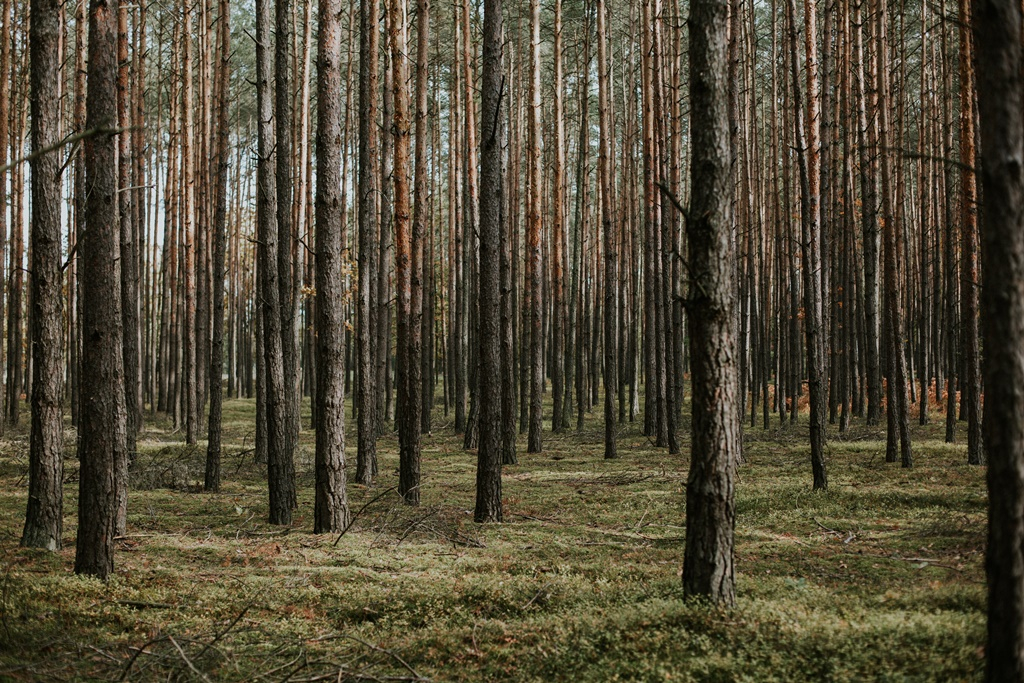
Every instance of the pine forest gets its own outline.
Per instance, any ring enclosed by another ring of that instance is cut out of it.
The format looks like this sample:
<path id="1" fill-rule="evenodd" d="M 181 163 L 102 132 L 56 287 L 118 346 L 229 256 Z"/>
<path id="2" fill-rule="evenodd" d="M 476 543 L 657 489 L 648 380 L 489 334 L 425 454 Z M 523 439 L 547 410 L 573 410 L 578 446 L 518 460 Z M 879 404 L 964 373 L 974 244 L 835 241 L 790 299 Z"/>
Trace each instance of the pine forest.
<path id="1" fill-rule="evenodd" d="M 1024 4 L 1016 0 L 70 0 L 0 0 L 0 679 L 147 681 L 703 681 L 1024 680 Z"/>

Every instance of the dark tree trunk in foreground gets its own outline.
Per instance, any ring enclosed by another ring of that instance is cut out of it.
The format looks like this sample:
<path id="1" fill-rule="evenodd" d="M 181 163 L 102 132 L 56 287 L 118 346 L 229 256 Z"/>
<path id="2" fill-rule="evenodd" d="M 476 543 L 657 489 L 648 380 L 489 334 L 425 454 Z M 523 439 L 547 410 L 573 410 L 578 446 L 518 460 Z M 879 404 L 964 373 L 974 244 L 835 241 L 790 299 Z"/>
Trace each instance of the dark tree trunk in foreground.
<path id="1" fill-rule="evenodd" d="M 501 145 L 504 126 L 502 59 L 502 0 L 484 0 L 483 55 L 481 78 L 481 111 L 482 133 L 480 144 L 480 160 L 481 164 L 479 216 L 480 238 L 480 329 L 478 333 L 480 365 L 478 389 L 479 411 L 479 436 L 474 521 L 479 522 L 502 522 L 502 491 L 501 482 L 503 433 L 502 426 L 502 354 L 503 348 L 501 330 L 501 254 L 503 222 L 504 188 Z"/>
<path id="2" fill-rule="evenodd" d="M 378 31 L 379 3 L 374 0 L 361 0 L 359 111 L 358 227 L 359 239 L 356 409 L 358 442 L 356 481 L 363 485 L 371 485 L 376 474 L 376 371 L 374 347 L 375 340 L 376 298 L 377 211 L 376 207 L 378 187 L 377 109 Z"/>
<path id="3" fill-rule="evenodd" d="M 220 491 L 222 400 L 224 301 L 225 258 L 227 221 L 227 186 L 229 143 L 229 118 L 230 106 L 229 91 L 230 61 L 230 11 L 228 0 L 220 0 L 221 60 L 218 88 L 218 95 L 216 203 L 214 221 L 214 238 L 212 297 L 213 319 L 210 364 L 210 407 L 208 427 L 208 441 L 204 489 L 208 491 Z"/>
<path id="4" fill-rule="evenodd" d="M 256 4 L 256 39 L 258 144 L 257 163 L 257 222 L 259 266 L 262 277 L 262 316 L 265 363 L 268 486 L 269 490 L 269 520 L 271 524 L 291 524 L 294 490 L 288 434 L 287 392 L 282 344 L 280 305 L 280 289 L 278 279 L 278 254 L 279 246 L 277 223 L 276 149 L 271 86 L 272 63 L 271 40 L 272 19 L 269 0 L 258 0 Z"/>
<path id="5" fill-rule="evenodd" d="M 76 549 L 75 572 L 106 579 L 113 570 L 118 495 L 115 471 L 117 461 L 126 455 L 125 407 L 123 373 L 119 253 L 119 221 L 117 208 L 116 139 L 110 131 L 116 126 L 117 24 L 118 0 L 91 0 L 89 20 L 87 130 L 106 129 L 84 141 L 87 180 L 86 229 L 78 252 L 81 264 L 83 307 L 82 327 L 83 339 L 80 436 L 79 524 Z"/>
<path id="6" fill-rule="evenodd" d="M 339 532 L 347 526 L 350 520 L 346 492 L 344 413 L 344 351 L 340 332 L 344 327 L 342 304 L 344 285 L 342 270 L 342 209 L 341 173 L 342 138 L 340 110 L 342 73 L 340 68 L 341 46 L 340 0 L 320 0 L 319 9 L 316 161 L 317 172 L 315 216 L 316 226 L 316 297 L 315 314 L 317 389 L 315 398 L 316 414 L 314 533 Z"/>
<path id="7" fill-rule="evenodd" d="M 728 0 L 692 0 L 690 7 L 690 94 L 693 141 L 691 161 L 691 203 L 687 231 L 689 250 L 689 284 L 688 317 L 691 342 L 692 410 L 691 460 L 686 497 L 686 544 L 682 583 L 686 596 L 703 596 L 715 603 L 732 604 L 734 600 L 733 542 L 735 518 L 733 477 L 741 446 L 739 416 L 734 407 L 736 343 L 733 334 L 733 302 L 734 246 L 732 237 L 730 147 L 727 112 L 729 86 L 726 80 Z"/>
<path id="8" fill-rule="evenodd" d="M 30 243 L 32 258 L 32 348 L 33 368 L 28 507 L 21 545 L 60 550 L 63 527 L 62 390 L 62 275 L 61 271 L 60 154 L 49 153 L 32 161 L 32 217 Z M 58 111 L 60 2 L 56 0 L 33 0 L 30 8 L 32 19 L 30 30 L 32 151 L 44 150 L 59 140 Z"/>
<path id="9" fill-rule="evenodd" d="M 985 340 L 984 373 L 986 392 L 984 427 L 988 458 L 989 528 L 986 564 L 988 583 L 988 636 L 986 654 L 986 681 L 1024 681 L 1024 466 L 1024 368 L 1024 170 L 1021 163 L 1024 156 L 1024 83 L 1022 79 L 1021 6 L 1017 0 L 977 0 L 974 5 L 974 30 L 978 59 L 978 97 L 980 118 L 983 197 L 983 269 L 982 308 Z"/>

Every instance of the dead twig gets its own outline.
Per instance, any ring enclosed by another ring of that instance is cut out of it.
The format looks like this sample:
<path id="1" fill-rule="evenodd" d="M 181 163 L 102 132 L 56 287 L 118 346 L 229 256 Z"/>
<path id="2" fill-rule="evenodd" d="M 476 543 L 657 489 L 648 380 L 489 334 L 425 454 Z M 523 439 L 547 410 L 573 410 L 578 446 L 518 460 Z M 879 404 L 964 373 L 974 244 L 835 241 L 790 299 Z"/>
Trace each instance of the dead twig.
<path id="1" fill-rule="evenodd" d="M 394 659 L 402 665 L 413 676 L 412 680 L 419 681 L 430 681 L 430 679 L 419 675 L 409 664 L 396 653 L 385 648 L 373 644 L 351 635 L 344 635 L 343 637 L 351 639 L 379 653 L 385 654 Z"/>
<path id="2" fill-rule="evenodd" d="M 372 504 L 383 497 L 390 492 L 397 489 L 397 486 L 393 486 L 386 489 L 365 504 L 351 516 L 349 522 L 336 538 L 332 545 L 336 547 L 342 538 L 349 530 L 353 525 L 355 521 L 364 510 Z"/>
<path id="3" fill-rule="evenodd" d="M 172 636 L 168 636 L 169 641 L 177 651 L 182 659 L 191 671 L 204 680 L 210 683 L 210 679 L 202 672 L 198 670 L 195 666 L 188 658 L 183 650 L 177 642 Z"/>

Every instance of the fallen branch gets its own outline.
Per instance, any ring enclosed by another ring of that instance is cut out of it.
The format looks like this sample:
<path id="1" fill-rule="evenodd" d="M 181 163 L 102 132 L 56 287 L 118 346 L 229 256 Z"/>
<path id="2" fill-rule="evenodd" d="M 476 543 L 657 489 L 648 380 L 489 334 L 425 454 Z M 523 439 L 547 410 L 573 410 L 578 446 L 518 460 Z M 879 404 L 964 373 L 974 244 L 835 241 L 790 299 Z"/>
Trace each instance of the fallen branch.
<path id="1" fill-rule="evenodd" d="M 365 504 L 356 512 L 350 518 L 349 522 L 339 534 L 333 543 L 332 546 L 336 547 L 342 538 L 349 530 L 353 525 L 355 521 L 364 510 L 372 504 L 383 497 L 388 493 L 397 489 L 397 486 L 393 486 L 386 489 Z"/>
<path id="2" fill-rule="evenodd" d="M 183 650 L 172 636 L 168 636 L 168 640 L 172 644 L 188 667 L 192 671 L 198 676 L 209 683 L 210 683 L 210 679 L 205 674 L 198 670 L 185 654 Z"/>
<path id="3" fill-rule="evenodd" d="M 409 664 L 396 653 L 363 640 L 355 636 L 349 635 L 343 635 L 343 637 L 351 639 L 377 652 L 388 655 L 397 661 L 408 671 L 412 674 L 413 680 L 420 681 L 430 681 L 430 679 L 419 675 Z"/>

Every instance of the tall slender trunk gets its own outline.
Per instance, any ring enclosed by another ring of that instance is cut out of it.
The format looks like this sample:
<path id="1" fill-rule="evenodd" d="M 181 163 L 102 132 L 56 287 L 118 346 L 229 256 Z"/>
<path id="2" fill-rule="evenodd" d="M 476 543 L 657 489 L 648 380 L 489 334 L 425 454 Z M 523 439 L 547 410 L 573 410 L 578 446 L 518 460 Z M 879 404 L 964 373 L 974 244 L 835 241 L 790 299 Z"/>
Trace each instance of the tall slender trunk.
<path id="1" fill-rule="evenodd" d="M 825 414 L 827 395 L 824 390 L 822 296 L 820 275 L 821 257 L 819 190 L 820 176 L 818 139 L 819 135 L 815 37 L 815 15 L 814 0 L 805 0 L 805 31 L 807 35 L 807 63 L 808 93 L 807 127 L 804 124 L 804 113 L 798 77 L 797 33 L 795 0 L 788 0 L 787 6 L 790 24 L 790 62 L 793 91 L 795 132 L 801 189 L 801 244 L 804 293 L 804 324 L 809 394 L 811 459 L 813 475 L 813 489 L 822 491 L 828 487 L 824 458 Z"/>
<path id="2" fill-rule="evenodd" d="M 122 5 L 119 9 L 117 57 L 119 66 L 117 84 L 119 133 L 118 138 L 118 204 L 119 210 L 123 336 L 123 351 L 127 421 L 127 448 L 129 455 L 134 453 L 140 418 L 141 388 L 139 369 L 140 352 L 139 347 L 140 324 L 139 309 L 139 254 L 133 210 L 134 190 L 130 189 L 132 185 L 131 173 L 134 165 L 134 156 L 142 152 L 132 148 L 131 94 L 129 84 L 131 64 L 129 57 L 128 8 Z"/>
<path id="3" fill-rule="evenodd" d="M 83 304 L 82 331 L 87 343 L 83 344 L 81 429 L 78 452 L 81 463 L 78 506 L 79 520 L 76 547 L 75 572 L 106 579 L 113 571 L 120 480 L 116 474 L 118 462 L 127 457 L 121 323 L 119 221 L 117 209 L 116 142 L 113 131 L 117 124 L 116 78 L 117 74 L 116 51 L 118 0 L 90 0 L 89 19 L 87 128 L 105 130 L 87 139 L 84 144 L 87 189 L 86 228 L 80 248 Z"/>
<path id="4" fill-rule="evenodd" d="M 271 37 L 271 22 L 270 0 L 258 0 L 256 10 L 258 152 L 257 177 L 257 221 L 262 292 L 261 298 L 267 433 L 267 453 L 270 524 L 291 524 L 293 502 L 295 498 L 292 459 L 288 435 L 288 388 L 285 382 L 280 306 L 281 291 L 278 280 L 278 252 L 280 247 L 277 225 L 278 209 L 277 184 L 275 179 L 277 146 L 273 121 Z"/>
<path id="5" fill-rule="evenodd" d="M 340 107 L 342 76 L 340 67 L 341 49 L 340 0 L 320 0 L 319 9 L 317 64 L 317 128 L 316 143 L 317 177 L 315 216 L 316 226 L 316 298 L 315 315 L 317 366 L 314 533 L 341 532 L 350 522 L 346 491 L 344 409 L 344 355 L 341 335 L 336 332 L 344 327 L 342 304 L 343 292 L 342 259 L 343 226 L 341 173 L 342 141 Z"/>
<path id="6" fill-rule="evenodd" d="M 501 522 L 503 518 L 501 484 L 502 453 L 508 446 L 502 442 L 508 426 L 502 424 L 502 414 L 511 418 L 510 387 L 503 387 L 508 377 L 503 370 L 503 358 L 511 348 L 507 334 L 503 334 L 502 316 L 507 313 L 508 305 L 502 306 L 502 282 L 509 269 L 502 266 L 502 232 L 504 228 L 504 182 L 502 160 L 502 146 L 505 126 L 502 103 L 504 84 L 502 72 L 502 0 L 484 0 L 483 59 L 481 77 L 481 108 L 482 134 L 480 142 L 480 330 L 478 336 L 480 360 L 479 387 L 479 440 L 474 521 L 479 522 Z M 505 361 L 505 370 L 510 372 L 511 366 Z"/>
<path id="7" fill-rule="evenodd" d="M 213 312 L 209 379 L 210 407 L 208 426 L 208 440 L 204 487 L 205 491 L 219 491 L 220 483 L 222 396 L 224 311 L 224 293 L 227 220 L 227 198 L 230 100 L 229 95 L 230 67 L 230 8 L 228 0 L 220 0 L 220 15 L 219 19 L 221 50 L 218 90 L 218 107 L 216 165 L 216 202 L 213 229 L 214 248 L 212 280 L 212 306 Z"/>
<path id="8" fill-rule="evenodd" d="M 967 405 L 968 464 L 985 464 L 985 457 L 982 441 L 981 406 L 981 387 L 978 310 L 979 306 L 978 277 L 978 194 L 975 167 L 975 95 L 970 3 L 966 0 L 959 0 L 960 47 L 959 54 L 960 80 L 960 131 L 961 193 L 960 222 L 962 227 L 961 238 L 961 341 L 965 374 L 961 385 L 962 399 Z"/>
<path id="9" fill-rule="evenodd" d="M 542 403 L 544 387 L 544 377 L 542 312 L 543 308 L 541 236 L 542 228 L 541 123 L 540 9 L 539 0 L 531 0 L 530 86 L 528 163 L 529 189 L 527 221 L 527 257 L 529 261 L 529 277 L 527 285 L 530 295 L 530 395 L 528 449 L 529 454 L 542 452 Z"/>
<path id="10" fill-rule="evenodd" d="M 599 145 L 598 176 L 601 187 L 601 227 L 604 243 L 604 396 L 605 445 L 604 454 L 605 459 L 616 458 L 616 434 L 617 334 L 616 240 L 612 196 L 612 155 L 613 119 L 610 112 L 611 88 L 611 73 L 608 56 L 607 15 L 606 0 L 599 0 L 597 4 L 599 115 L 600 140 Z"/>
<path id="11" fill-rule="evenodd" d="M 357 347 L 357 458 L 356 481 L 364 486 L 372 484 L 377 471 L 376 448 L 376 377 L 374 348 L 376 344 L 376 288 L 378 216 L 377 210 L 379 170 L 379 155 L 377 144 L 378 34 L 377 30 L 379 6 L 378 0 L 360 0 L 359 144 L 358 195 L 358 227 L 359 235 Z"/>
<path id="12" fill-rule="evenodd" d="M 399 492 L 407 504 L 418 505 L 420 496 L 420 360 L 421 346 L 419 317 L 414 307 L 417 297 L 422 310 L 422 289 L 419 297 L 414 296 L 413 290 L 420 287 L 420 276 L 415 271 L 419 259 L 415 258 L 410 216 L 409 164 L 410 130 L 407 73 L 405 0 L 389 0 L 390 23 L 389 27 L 394 111 L 391 127 L 394 152 L 394 219 L 397 308 L 398 401 L 397 422 L 400 446 Z M 421 211 L 426 209 L 424 200 Z"/>
<path id="13" fill-rule="evenodd" d="M 277 276 L 284 385 L 284 389 L 285 451 L 288 455 L 282 464 L 287 478 L 294 479 L 294 466 L 291 454 L 298 445 L 299 421 L 295 321 L 295 281 L 298 273 L 293 273 L 293 250 L 297 228 L 292 221 L 293 190 L 293 162 L 292 145 L 293 123 L 289 49 L 292 33 L 290 0 L 275 0 L 274 66 L 274 87 L 275 105 L 273 114 L 276 131 L 277 245 Z M 293 508 L 297 507 L 293 486 L 288 504 Z"/>
<path id="14" fill-rule="evenodd" d="M 32 263 L 32 356 L 33 360 L 32 411 L 29 456 L 29 484 L 28 503 L 21 546 L 59 550 L 62 545 L 63 517 L 62 344 L 62 294 L 60 201 L 61 175 L 59 156 L 50 152 L 32 161 L 32 221 L 30 244 Z M 31 105 L 31 145 L 33 152 L 46 149 L 59 140 L 58 118 L 60 65 L 59 50 L 60 2 L 56 0 L 32 0 L 29 44 L 32 94 Z"/>

